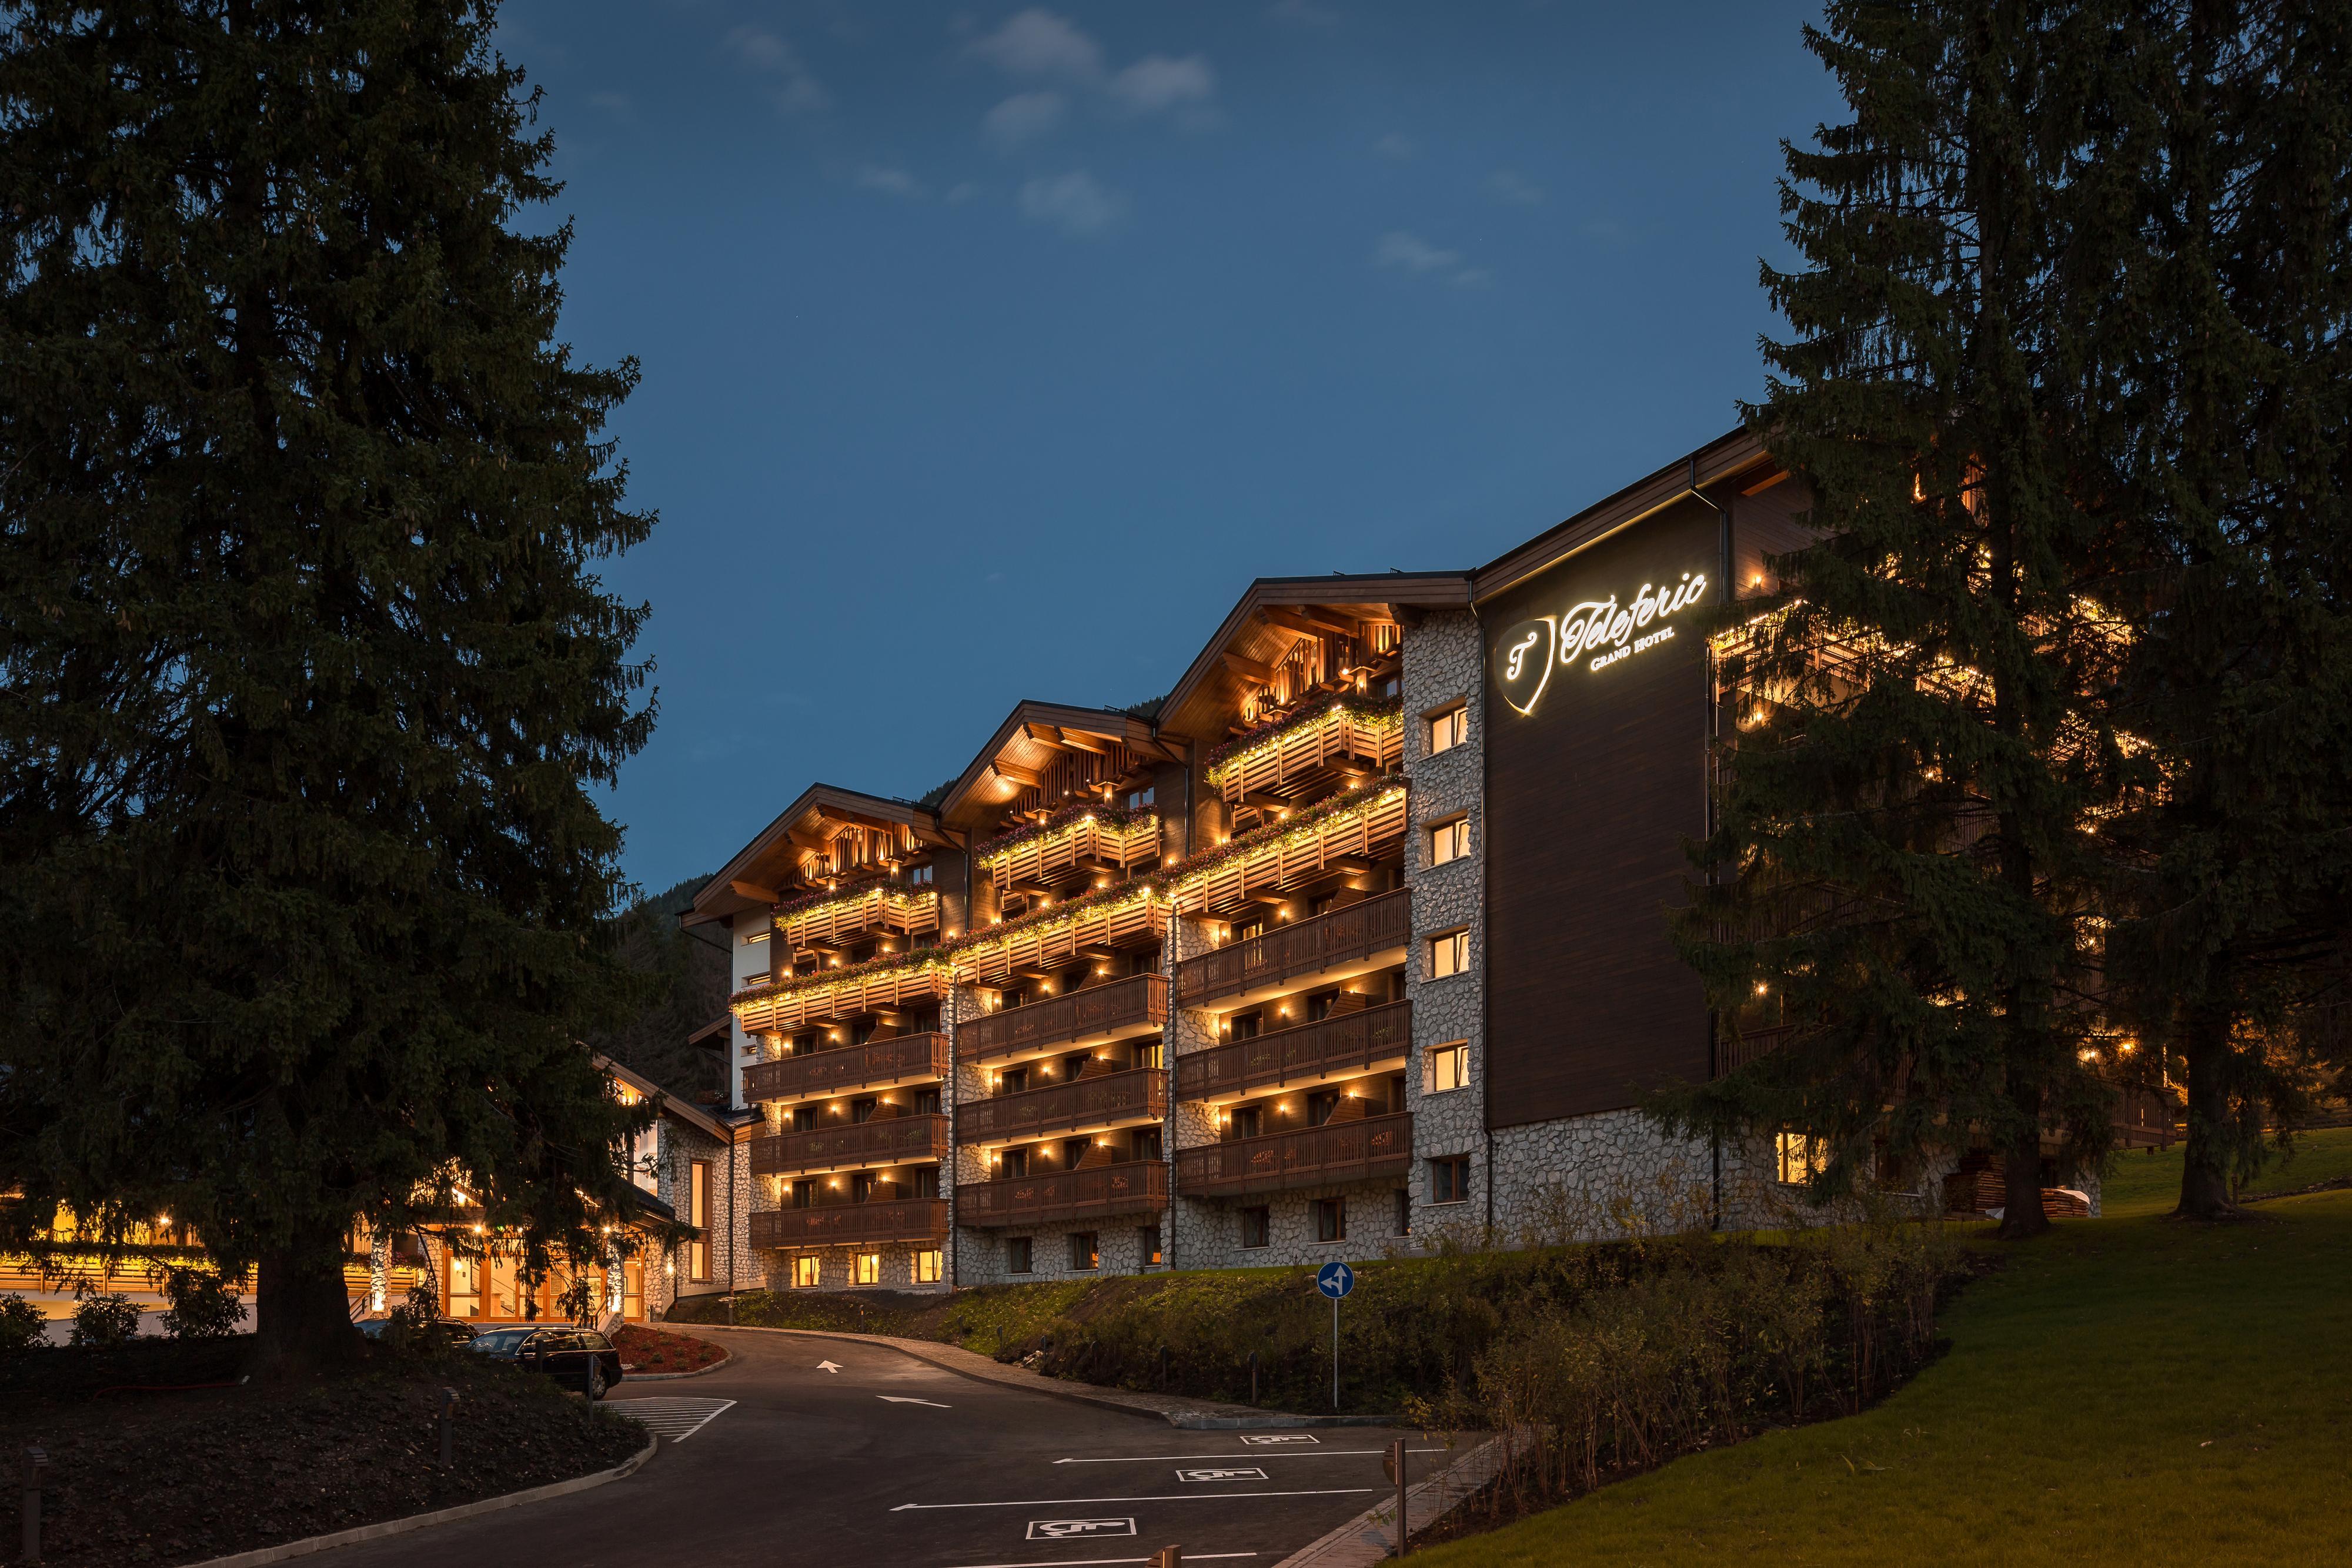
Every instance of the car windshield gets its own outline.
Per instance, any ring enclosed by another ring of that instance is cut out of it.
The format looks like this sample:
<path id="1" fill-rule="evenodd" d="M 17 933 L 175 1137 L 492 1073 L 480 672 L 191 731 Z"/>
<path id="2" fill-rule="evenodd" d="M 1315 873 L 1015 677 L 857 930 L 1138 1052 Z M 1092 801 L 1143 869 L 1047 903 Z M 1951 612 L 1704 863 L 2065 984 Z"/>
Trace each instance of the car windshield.
<path id="1" fill-rule="evenodd" d="M 475 1351 L 493 1354 L 511 1354 L 536 1331 L 531 1329 L 488 1330 L 477 1334 L 470 1342 L 470 1348 Z"/>

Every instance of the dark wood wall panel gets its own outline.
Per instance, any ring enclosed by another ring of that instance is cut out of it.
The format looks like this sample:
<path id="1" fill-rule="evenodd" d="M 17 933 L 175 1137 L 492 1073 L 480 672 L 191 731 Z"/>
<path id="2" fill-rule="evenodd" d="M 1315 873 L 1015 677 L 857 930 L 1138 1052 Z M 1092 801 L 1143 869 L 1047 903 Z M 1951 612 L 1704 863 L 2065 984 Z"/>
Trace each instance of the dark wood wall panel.
<path id="1" fill-rule="evenodd" d="M 1696 609 L 1670 618 L 1679 635 L 1600 671 L 1559 666 L 1530 716 L 1513 711 L 1495 685 L 1514 627 L 1589 600 L 1630 599 L 1645 583 L 1675 583 L 1685 571 L 1721 572 L 1721 534 L 1715 512 L 1694 499 L 1599 543 L 1481 607 L 1489 658 L 1486 747 L 1488 1123 L 1498 1128 L 1629 1106 L 1645 1088 L 1669 1079 L 1703 1080 L 1708 1070 L 1706 1016 L 1700 985 L 1670 945 L 1666 910 L 1683 902 L 1688 865 L 1681 844 L 1704 831 L 1707 706 L 1705 646 Z"/>

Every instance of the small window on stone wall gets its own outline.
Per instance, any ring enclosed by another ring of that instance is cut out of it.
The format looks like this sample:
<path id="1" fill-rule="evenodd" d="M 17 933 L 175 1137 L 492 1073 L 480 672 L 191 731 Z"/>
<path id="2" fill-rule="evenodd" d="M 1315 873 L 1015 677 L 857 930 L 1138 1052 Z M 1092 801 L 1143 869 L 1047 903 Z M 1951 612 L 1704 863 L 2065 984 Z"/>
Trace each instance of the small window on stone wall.
<path id="1" fill-rule="evenodd" d="M 1265 1248 L 1270 1246 L 1270 1209 L 1265 1207 L 1252 1207 L 1240 1209 L 1240 1245 L 1245 1249 Z"/>
<path id="2" fill-rule="evenodd" d="M 1466 704 L 1456 706 L 1432 716 L 1429 721 L 1429 753 L 1433 757 L 1463 744 L 1467 738 Z"/>
<path id="3" fill-rule="evenodd" d="M 821 1259 L 815 1255 L 797 1255 L 792 1260 L 792 1283 L 794 1288 L 815 1288 L 821 1283 Z"/>
<path id="4" fill-rule="evenodd" d="M 1032 1239 L 1024 1237 L 1006 1239 L 1007 1272 L 1026 1275 L 1034 1270 Z"/>

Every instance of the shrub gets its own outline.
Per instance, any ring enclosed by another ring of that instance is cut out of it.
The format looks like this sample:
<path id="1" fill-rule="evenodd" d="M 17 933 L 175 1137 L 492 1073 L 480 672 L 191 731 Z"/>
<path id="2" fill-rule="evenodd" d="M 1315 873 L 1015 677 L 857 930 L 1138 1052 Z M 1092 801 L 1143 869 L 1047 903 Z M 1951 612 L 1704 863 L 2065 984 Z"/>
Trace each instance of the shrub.
<path id="1" fill-rule="evenodd" d="M 231 1335 L 248 1313 L 238 1296 L 241 1280 L 226 1279 L 215 1272 L 184 1267 L 172 1269 L 163 1283 L 163 1292 L 169 1304 L 161 1320 L 167 1334 L 176 1340 L 215 1339 Z"/>
<path id="2" fill-rule="evenodd" d="M 0 1355 L 46 1345 L 44 1330 L 46 1319 L 41 1312 L 18 1293 L 0 1294 Z"/>
<path id="3" fill-rule="evenodd" d="M 74 1345 L 105 1349 L 121 1347 L 137 1335 L 139 1310 L 127 1295 L 118 1292 L 91 1295 L 79 1302 L 75 1311 L 70 1339 Z"/>

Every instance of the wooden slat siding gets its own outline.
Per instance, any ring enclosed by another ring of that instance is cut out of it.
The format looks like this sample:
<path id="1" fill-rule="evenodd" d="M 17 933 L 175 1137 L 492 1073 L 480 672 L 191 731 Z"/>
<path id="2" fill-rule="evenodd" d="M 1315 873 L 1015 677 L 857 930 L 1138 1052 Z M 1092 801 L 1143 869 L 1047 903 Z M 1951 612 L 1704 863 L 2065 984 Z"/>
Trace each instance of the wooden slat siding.
<path id="1" fill-rule="evenodd" d="M 1017 843 L 982 861 L 1001 895 L 1020 881 L 1043 880 L 1070 872 L 1084 859 L 1098 859 L 1123 869 L 1156 863 L 1159 852 L 1159 826 L 1157 814 L 1122 825 L 1106 821 L 1082 822 Z"/>
<path id="2" fill-rule="evenodd" d="M 1163 899 L 1150 897 L 1079 911 L 1066 922 L 1048 921 L 1015 931 L 996 942 L 982 943 L 957 950 L 961 977 L 974 983 L 991 984 L 1008 978 L 1018 969 L 1056 967 L 1073 958 L 1082 947 L 1131 948 L 1164 938 L 1169 908 Z"/>
<path id="3" fill-rule="evenodd" d="M 961 1143 L 1033 1137 L 1138 1120 L 1164 1118 L 1167 1107 L 1167 1074 L 1162 1069 L 1133 1069 L 1055 1085 L 967 1102 L 956 1107 L 956 1136 Z"/>
<path id="4" fill-rule="evenodd" d="M 1334 1073 L 1368 1071 L 1380 1064 L 1400 1061 L 1409 1055 L 1411 1038 L 1411 1002 L 1398 1001 L 1177 1057 L 1179 1099 L 1191 1100 L 1255 1092 Z"/>
<path id="5" fill-rule="evenodd" d="M 748 1102 L 803 1099 L 898 1083 L 944 1079 L 950 1064 L 948 1036 L 936 1032 L 899 1036 L 856 1046 L 820 1051 L 755 1063 L 743 1069 L 743 1093 Z"/>
<path id="6" fill-rule="evenodd" d="M 1158 974 L 1143 974 L 1087 988 L 1037 1002 L 1003 1009 L 960 1023 L 955 1036 L 958 1060 L 970 1063 L 1122 1029 L 1164 1026 L 1168 1014 L 1167 979 Z"/>
<path id="7" fill-rule="evenodd" d="M 862 1124 L 754 1138 L 750 1143 L 751 1173 L 754 1176 L 783 1175 L 804 1170 L 863 1164 L 934 1161 L 944 1157 L 949 1148 L 948 1119 L 942 1114 L 878 1117 Z"/>
<path id="8" fill-rule="evenodd" d="M 942 1241 L 947 1234 L 947 1202 L 939 1198 L 917 1198 L 752 1211 L 750 1215 L 750 1247 L 760 1250 L 802 1247 Z"/>
<path id="9" fill-rule="evenodd" d="M 1494 689 L 1499 644 L 1518 622 L 1592 599 L 1628 598 L 1645 583 L 1675 582 L 1685 571 L 1721 572 L 1721 540 L 1716 514 L 1694 497 L 1672 507 L 1517 586 L 1481 610 L 1491 638 L 1486 702 L 1488 1054 L 1486 1104 L 1490 1126 L 1516 1125 L 1628 1107 L 1646 1087 L 1666 1081 L 1706 1082 L 1711 1069 L 1703 988 L 1671 946 L 1666 911 L 1684 903 L 1691 870 L 1681 844 L 1705 831 L 1708 715 L 1705 643 L 1695 624 L 1676 624 L 1677 637 L 1593 674 L 1586 663 L 1557 669 L 1533 716 L 1520 716 Z"/>
<path id="10" fill-rule="evenodd" d="M 1213 1144 L 1177 1152 L 1177 1189 L 1189 1197 L 1234 1197 L 1405 1175 L 1411 1168 L 1412 1147 L 1411 1113 L 1393 1113 L 1313 1128 Z"/>
<path id="11" fill-rule="evenodd" d="M 1402 726 L 1396 716 L 1377 721 L 1343 706 L 1327 709 L 1318 719 L 1271 738 L 1228 760 L 1215 773 L 1215 783 L 1227 806 L 1240 806 L 1249 791 L 1275 791 L 1290 779 L 1342 759 L 1360 760 L 1376 772 L 1402 760 Z"/>
<path id="12" fill-rule="evenodd" d="M 1340 964 L 1360 961 L 1386 949 L 1403 946 L 1410 939 L 1410 890 L 1396 890 L 1181 961 L 1176 973 L 1178 1006 L 1189 1008 Z"/>
<path id="13" fill-rule="evenodd" d="M 1004 1227 L 1157 1212 L 1167 1207 L 1169 1166 L 1162 1161 L 1140 1161 L 1036 1176 L 959 1185 L 957 1191 L 957 1223 L 967 1227 Z"/>
<path id="14" fill-rule="evenodd" d="M 1319 822 L 1303 842 L 1280 840 L 1179 883 L 1171 891 L 1177 910 L 1192 915 L 1234 907 L 1256 893 L 1284 890 L 1323 871 L 1333 858 L 1376 855 L 1402 838 L 1406 825 L 1407 801 L 1402 784 L 1396 791 Z"/>
<path id="15" fill-rule="evenodd" d="M 735 1001 L 732 1005 L 746 1032 L 789 1032 L 811 1021 L 939 998 L 949 995 L 953 980 L 945 971 L 929 967 L 886 970 L 849 980 L 804 984 L 793 988 L 756 993 Z"/>
<path id="16" fill-rule="evenodd" d="M 836 901 L 828 902 L 780 918 L 774 924 L 793 948 L 803 948 L 818 943 L 841 944 L 882 932 L 910 936 L 938 930 L 939 898 L 936 889 L 915 893 L 877 888 Z"/>

